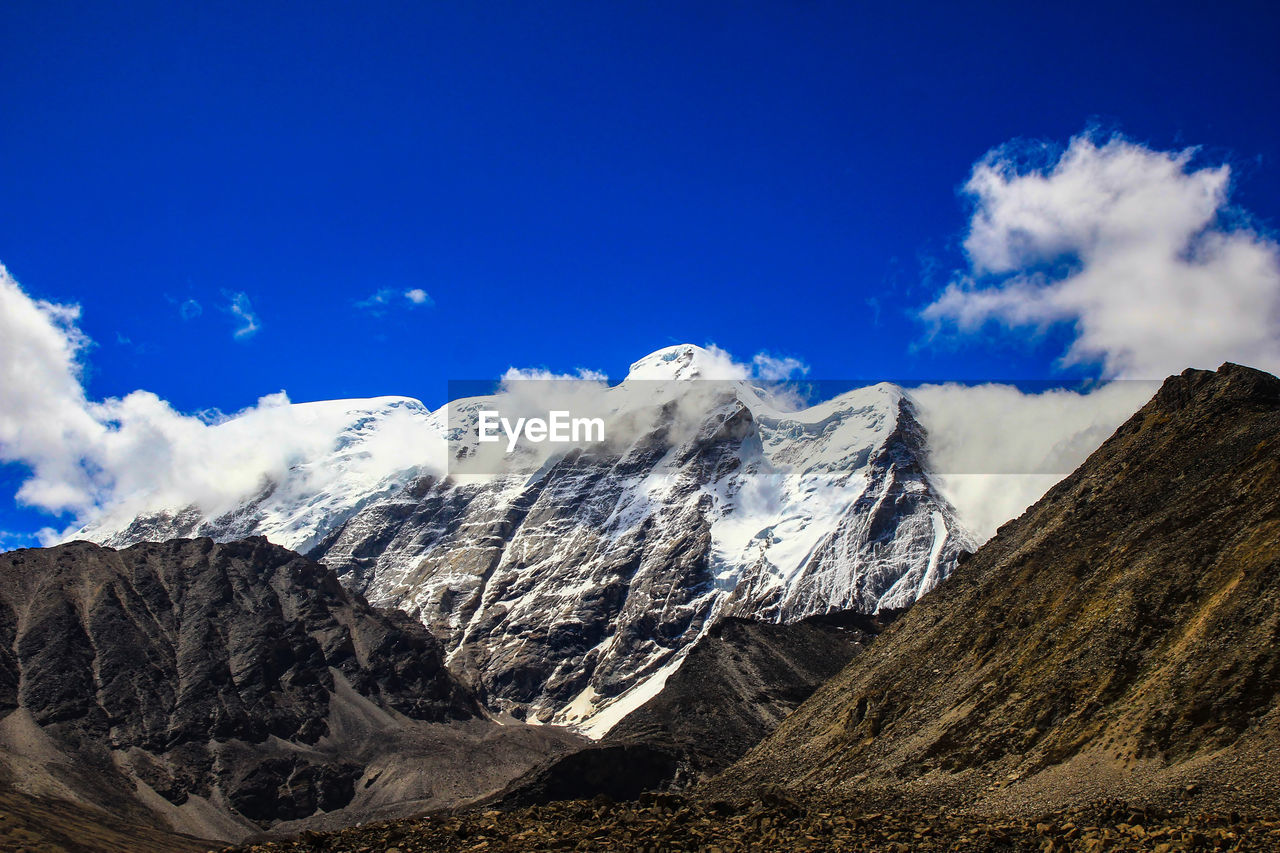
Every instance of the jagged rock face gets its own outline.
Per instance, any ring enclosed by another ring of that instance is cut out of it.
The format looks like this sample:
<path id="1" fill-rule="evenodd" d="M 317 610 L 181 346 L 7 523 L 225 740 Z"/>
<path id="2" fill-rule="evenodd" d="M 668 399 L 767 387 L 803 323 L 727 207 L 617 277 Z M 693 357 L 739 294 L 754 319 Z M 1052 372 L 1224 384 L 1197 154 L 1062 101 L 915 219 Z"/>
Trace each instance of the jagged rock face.
<path id="1" fill-rule="evenodd" d="M 334 683 L 328 668 L 339 670 L 359 692 L 412 718 L 437 721 L 478 715 L 474 699 L 448 676 L 439 643 L 405 614 L 380 612 L 343 588 L 324 567 L 259 538 L 222 545 L 207 539 L 146 543 L 119 553 L 83 542 L 0 555 L 0 592 L 10 665 L 21 674 L 21 690 L 6 697 L 28 710 L 39 724 L 69 723 L 85 729 L 104 728 L 114 746 L 160 751 L 207 738 L 260 741 L 270 736 L 313 743 L 326 733 L 323 719 Z M 17 690 L 10 668 L 3 691 Z M 155 701 L 138 704 L 139 694 Z"/>
<path id="2" fill-rule="evenodd" d="M 290 819 L 346 806 L 363 767 L 345 762 L 316 763 L 299 754 L 271 758 L 243 768 L 221 760 L 219 744 L 262 744 L 270 738 L 311 747 L 330 735 L 329 706 L 337 672 L 374 704 L 419 720 L 470 719 L 482 713 L 473 696 L 447 673 L 440 644 L 404 613 L 381 613 L 342 587 L 326 568 L 259 538 L 221 545 L 207 539 L 144 544 L 119 552 L 83 542 L 0 554 L 0 714 L 20 710 L 46 733 L 74 751 L 121 754 L 141 778 L 177 805 L 191 795 L 224 794 L 237 811 L 255 821 Z"/>
<path id="3" fill-rule="evenodd" d="M 145 543 L 119 552 L 86 542 L 0 554 L 0 781 L 25 787 L 32 794 L 92 804 L 147 825 L 166 825 L 205 837 L 238 838 L 261 828 L 340 813 L 358 819 L 369 810 L 411 801 L 413 808 L 487 794 L 576 738 L 488 720 L 475 696 L 448 672 L 441 644 L 405 613 L 379 610 L 339 583 L 333 571 L 260 538 L 222 544 L 206 539 Z M 461 768 L 456 755 L 466 749 L 492 766 Z M 425 769 L 421 778 L 405 774 L 405 764 Z"/>
<path id="4" fill-rule="evenodd" d="M 866 447 L 867 463 L 856 469 L 863 479 L 860 493 L 851 505 L 835 519 L 833 529 L 822 537 L 784 585 L 776 582 L 776 574 L 767 570 L 747 575 L 735 591 L 729 612 L 746 617 L 771 617 L 786 621 L 848 609 L 870 614 L 882 609 L 906 608 L 945 577 L 959 552 L 972 544 L 947 503 L 936 493 L 925 471 L 926 438 L 908 398 L 899 397 L 888 405 L 893 414 L 882 422 L 887 434 L 874 446 Z M 773 431 L 788 428 L 784 423 L 773 423 Z"/>
<path id="5" fill-rule="evenodd" d="M 559 722 L 586 722 L 597 734 L 647 698 L 708 625 L 723 613 L 787 621 L 839 609 L 905 606 L 942 578 L 967 540 L 923 470 L 923 435 L 908 400 L 893 388 L 880 387 L 852 393 L 800 418 L 770 411 L 749 395 L 732 395 L 711 410 L 694 436 L 678 442 L 660 431 L 646 434 L 619 453 L 574 452 L 536 473 L 474 486 L 441 479 L 357 513 L 311 554 L 349 576 L 372 600 L 405 606 L 445 640 L 454 667 L 481 682 L 492 706 Z"/>
<path id="6" fill-rule="evenodd" d="M 983 547 L 784 722 L 779 730 L 714 782 L 712 793 L 754 792 L 780 783 L 801 792 L 895 805 L 954 801 L 973 809 L 1055 808 L 1110 795 L 1148 802 L 1195 796 L 1215 805 L 1273 807 L 1280 790 L 1280 489 L 1280 378 L 1226 364 L 1216 373 L 1192 370 L 1168 379 L 1157 395 L 1079 468 Z"/>
<path id="7" fill-rule="evenodd" d="M 329 529 L 272 523 L 314 515 L 273 509 L 269 519 L 251 507 L 196 523 L 194 529 L 219 538 L 236 536 L 243 527 L 314 544 L 307 556 L 324 562 L 375 604 L 405 608 L 445 642 L 451 666 L 481 688 L 490 706 L 526 718 L 584 725 L 597 735 L 652 695 L 700 635 L 722 614 L 787 622 L 837 610 L 907 606 L 947 575 L 958 553 L 973 546 L 925 472 L 925 437 L 908 396 L 889 384 L 860 389 L 801 411 L 784 411 L 749 382 L 715 383 L 694 417 L 671 401 L 653 406 L 629 440 L 574 450 L 535 466 L 481 478 L 433 474 L 414 477 L 346 513 L 329 512 Z M 694 347 L 672 347 L 637 362 L 628 381 L 604 394 L 623 396 L 639 384 L 710 377 L 706 352 Z M 119 544 L 162 534 L 172 522 L 189 531 L 194 516 L 190 510 L 140 519 L 121 529 L 95 528 L 92 538 Z M 477 401 L 461 401 L 453 410 L 474 414 Z M 311 501 L 332 510 L 336 502 L 327 494 Z"/>
<path id="8" fill-rule="evenodd" d="M 666 682 L 661 692 L 615 726 L 601 742 L 605 744 L 644 744 L 674 752 L 679 757 L 679 774 L 664 781 L 677 787 L 687 786 L 726 768 L 778 727 L 782 720 L 874 640 L 898 614 L 888 610 L 874 617 L 850 611 L 783 624 L 729 617 L 720 620 L 696 643 L 682 666 Z"/>

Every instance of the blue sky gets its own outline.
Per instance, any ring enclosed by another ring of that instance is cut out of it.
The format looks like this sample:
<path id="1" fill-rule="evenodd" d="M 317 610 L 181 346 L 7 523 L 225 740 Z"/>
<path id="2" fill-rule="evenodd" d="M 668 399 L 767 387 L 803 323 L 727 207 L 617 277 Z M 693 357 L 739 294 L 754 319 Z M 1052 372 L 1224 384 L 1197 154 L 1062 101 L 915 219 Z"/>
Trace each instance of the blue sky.
<path id="1" fill-rule="evenodd" d="M 450 379 L 494 377 L 512 365 L 625 373 L 628 363 L 672 342 L 714 343 L 745 359 L 759 351 L 803 359 L 815 377 L 1038 377 L 1097 368 L 1057 362 L 1076 332 L 1056 315 L 1016 334 L 981 324 L 964 336 L 932 340 L 919 314 L 969 262 L 963 249 L 974 201 L 960 191 L 980 157 L 1011 140 L 1045 140 L 1060 147 L 1091 126 L 1159 152 L 1201 146 L 1189 168 L 1229 164 L 1231 210 L 1266 235 L 1280 222 L 1280 25 L 1273 3 L 1171 4 L 538 3 L 73 4 L 17 1 L 0 8 L 0 261 L 31 297 L 81 306 L 86 392 L 94 401 L 147 388 L 181 411 L 238 410 L 281 388 L 295 401 L 402 393 L 439 405 Z M 30 511 L 0 507 L 0 528 L 30 526 Z M 0 467 L 5 501 L 23 472 Z"/>

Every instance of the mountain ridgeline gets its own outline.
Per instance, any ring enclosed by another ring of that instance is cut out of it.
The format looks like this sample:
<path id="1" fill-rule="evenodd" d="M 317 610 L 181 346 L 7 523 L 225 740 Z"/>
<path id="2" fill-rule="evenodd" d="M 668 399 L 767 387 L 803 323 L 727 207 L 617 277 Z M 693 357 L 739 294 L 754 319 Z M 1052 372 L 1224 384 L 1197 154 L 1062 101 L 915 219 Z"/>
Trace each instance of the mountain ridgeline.
<path id="1" fill-rule="evenodd" d="M 513 809 L 442 814 L 254 848 L 261 853 L 350 852 L 390 847 L 427 853 L 476 849 L 504 853 L 544 850 L 719 850 L 1072 851 L 1276 850 L 1280 831 L 1280 473 L 1280 378 L 1229 364 L 1214 372 L 1191 370 L 1173 378 L 1078 469 L 986 544 L 847 663 L 741 759 L 684 797 L 668 792 L 617 803 L 574 787 L 570 769 L 608 794 L 620 774 L 603 772 L 608 761 L 657 777 L 670 770 L 653 759 L 651 736 L 716 752 L 719 732 L 731 736 L 757 715 L 741 702 L 723 711 L 723 732 L 695 712 L 746 674 L 768 681 L 770 650 L 751 626 L 723 622 L 721 638 L 745 631 L 753 635 L 719 647 L 705 635 L 657 697 L 618 725 L 600 744 L 532 772 L 505 792 Z M 581 799 L 546 804 L 547 794 Z"/>
<path id="2" fill-rule="evenodd" d="M 926 436 L 904 391 L 887 384 L 858 389 L 800 411 L 790 411 L 749 380 L 701 382 L 714 374 L 711 354 L 697 347 L 677 345 L 635 362 L 627 381 L 599 392 L 601 409 L 612 412 L 609 433 L 625 439 L 484 477 L 458 478 L 429 468 L 409 447 L 393 475 L 368 483 L 352 474 L 388 423 L 412 423 L 434 435 L 474 426 L 477 411 L 495 399 L 466 399 L 432 413 L 414 401 L 386 398 L 367 410 L 351 400 L 331 456 L 299 463 L 290 476 L 216 517 L 182 506 L 90 527 L 80 535 L 116 547 L 179 536 L 209 536 L 221 542 L 260 534 L 330 566 L 346 585 L 380 606 L 400 608 L 422 621 L 444 644 L 451 667 L 479 690 L 489 709 L 538 722 L 580 725 L 596 737 L 648 698 L 720 616 L 791 622 L 835 611 L 906 607 L 939 582 L 972 543 L 928 474 Z M 316 493 L 309 478 L 329 484 Z"/>
<path id="3" fill-rule="evenodd" d="M 709 415 L 677 441 L 665 426 L 606 454 L 572 453 L 526 473 L 470 483 L 418 475 L 351 510 L 314 544 L 341 573 L 258 537 L 223 544 L 206 537 L 112 548 L 86 542 L 0 554 L 0 798 L 14 815 L 0 824 L 0 845 L 43 836 L 64 851 L 200 849 L 194 837 L 230 840 L 347 827 L 253 848 L 297 851 L 619 849 L 647 846 L 793 849 L 1170 849 L 1275 837 L 1280 768 L 1280 378 L 1231 364 L 1175 376 L 1082 465 L 974 554 L 967 553 L 921 459 L 925 442 L 907 397 L 884 385 L 784 417 L 745 386 L 715 395 Z M 266 496 L 228 520 L 150 516 L 129 529 L 278 523 Z M 763 479 L 779 501 L 764 512 L 745 494 Z M 596 741 L 561 727 L 523 724 L 516 715 L 579 723 Z M 697 354 L 676 348 L 659 367 L 696 368 Z M 413 615 L 369 603 L 358 587 L 412 607 Z M 1186 817 L 1190 809 L 1226 809 L 1225 817 Z M 418 821 L 356 824 L 434 811 Z"/>

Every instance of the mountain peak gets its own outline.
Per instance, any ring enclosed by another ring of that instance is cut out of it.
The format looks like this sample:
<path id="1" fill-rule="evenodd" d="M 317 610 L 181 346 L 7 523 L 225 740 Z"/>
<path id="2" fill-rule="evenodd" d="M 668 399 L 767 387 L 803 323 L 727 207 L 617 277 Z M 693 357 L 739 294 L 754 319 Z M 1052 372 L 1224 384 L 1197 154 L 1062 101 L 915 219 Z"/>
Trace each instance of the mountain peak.
<path id="1" fill-rule="evenodd" d="M 1233 405 L 1252 403 L 1273 403 L 1280 398 L 1280 378 L 1257 369 L 1226 362 L 1216 371 L 1189 368 L 1181 373 L 1167 378 L 1154 398 L 1153 405 L 1167 412 L 1174 412 L 1192 404 L 1211 405 L 1222 403 Z"/>
<path id="2" fill-rule="evenodd" d="M 679 380 L 698 379 L 731 380 L 747 378 L 744 370 L 733 363 L 728 354 L 714 347 L 706 348 L 691 344 L 679 344 L 658 350 L 633 363 L 630 367 L 627 379 L 652 380 Z"/>

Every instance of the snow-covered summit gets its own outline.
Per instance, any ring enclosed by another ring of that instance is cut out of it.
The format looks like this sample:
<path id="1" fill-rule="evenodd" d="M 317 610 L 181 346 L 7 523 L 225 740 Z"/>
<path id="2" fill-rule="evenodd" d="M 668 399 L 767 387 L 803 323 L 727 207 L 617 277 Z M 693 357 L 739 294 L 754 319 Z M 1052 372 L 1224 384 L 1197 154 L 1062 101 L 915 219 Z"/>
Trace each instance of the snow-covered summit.
<path id="1" fill-rule="evenodd" d="M 724 352 L 716 349 L 710 349 L 690 344 L 681 344 L 663 348 L 633 363 L 630 367 L 626 380 L 733 380 L 746 378 L 745 371 Z"/>

